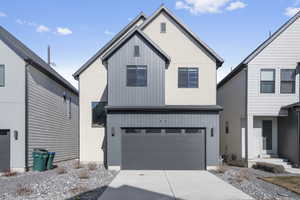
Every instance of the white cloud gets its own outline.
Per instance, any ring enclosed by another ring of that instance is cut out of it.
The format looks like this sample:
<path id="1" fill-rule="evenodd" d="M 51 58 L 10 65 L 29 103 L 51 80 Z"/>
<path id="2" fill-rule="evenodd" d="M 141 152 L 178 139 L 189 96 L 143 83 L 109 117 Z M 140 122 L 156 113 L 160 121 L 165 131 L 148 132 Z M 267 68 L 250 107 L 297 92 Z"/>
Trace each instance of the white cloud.
<path id="1" fill-rule="evenodd" d="M 246 7 L 247 6 L 244 2 L 238 1 L 232 2 L 232 0 L 180 0 L 176 2 L 175 7 L 177 9 L 183 9 L 187 10 L 191 13 L 196 15 L 210 13 L 222 13 L 225 9 L 229 11 L 232 11 L 237 9 Z"/>
<path id="2" fill-rule="evenodd" d="M 182 1 L 177 1 L 175 6 L 177 10 L 178 9 L 183 9 L 187 10 L 193 14 L 198 15 L 196 14 L 214 13 L 218 13 L 222 12 L 222 8 L 227 5 L 230 1 L 231 0 L 184 0 Z"/>
<path id="3" fill-rule="evenodd" d="M 0 11 L 0 17 L 7 17 L 7 14 L 3 12 Z"/>
<path id="4" fill-rule="evenodd" d="M 34 22 L 29 21 L 18 19 L 17 18 L 16 23 L 17 23 L 21 25 L 33 26 L 34 27 L 39 26 Z"/>
<path id="5" fill-rule="evenodd" d="M 68 35 L 69 35 L 73 33 L 69 28 L 67 28 L 57 27 L 57 29 L 56 33 L 60 35 L 65 35 L 63 36 Z"/>
<path id="6" fill-rule="evenodd" d="M 238 9 L 244 8 L 248 5 L 240 1 L 235 1 L 237 2 L 231 2 L 230 4 L 226 9 L 230 11 L 232 11 Z"/>
<path id="7" fill-rule="evenodd" d="M 107 29 L 104 31 L 104 34 L 109 35 L 113 35 L 115 34 Z"/>
<path id="8" fill-rule="evenodd" d="M 286 7 L 285 14 L 286 16 L 291 17 L 293 16 L 300 11 L 300 8 L 294 7 L 288 7 L 287 9 Z"/>
<path id="9" fill-rule="evenodd" d="M 39 25 L 36 29 L 36 31 L 41 33 L 44 32 L 49 32 L 50 30 L 50 28 L 44 25 Z"/>

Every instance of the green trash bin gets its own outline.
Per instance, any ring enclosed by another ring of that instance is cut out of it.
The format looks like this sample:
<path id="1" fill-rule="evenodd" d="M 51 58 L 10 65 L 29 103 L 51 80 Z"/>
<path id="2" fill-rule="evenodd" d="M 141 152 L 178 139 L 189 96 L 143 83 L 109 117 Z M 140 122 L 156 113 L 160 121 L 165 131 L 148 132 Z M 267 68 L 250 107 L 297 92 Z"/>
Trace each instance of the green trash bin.
<path id="1" fill-rule="evenodd" d="M 48 152 L 48 154 L 47 165 L 46 165 L 48 170 L 53 169 L 54 168 L 53 163 L 54 158 L 55 156 L 55 152 Z"/>
<path id="2" fill-rule="evenodd" d="M 46 164 L 48 156 L 48 151 L 44 149 L 36 148 L 33 151 L 32 155 L 33 157 L 33 170 L 36 171 L 45 171 L 46 169 Z"/>

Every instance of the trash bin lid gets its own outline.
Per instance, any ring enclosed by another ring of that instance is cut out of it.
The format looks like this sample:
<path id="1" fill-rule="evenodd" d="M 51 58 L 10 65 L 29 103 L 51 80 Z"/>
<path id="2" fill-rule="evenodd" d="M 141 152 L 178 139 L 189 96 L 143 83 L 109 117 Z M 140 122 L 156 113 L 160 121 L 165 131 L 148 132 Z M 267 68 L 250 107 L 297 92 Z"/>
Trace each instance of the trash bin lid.
<path id="1" fill-rule="evenodd" d="M 49 155 L 55 155 L 55 152 L 48 152 Z"/>

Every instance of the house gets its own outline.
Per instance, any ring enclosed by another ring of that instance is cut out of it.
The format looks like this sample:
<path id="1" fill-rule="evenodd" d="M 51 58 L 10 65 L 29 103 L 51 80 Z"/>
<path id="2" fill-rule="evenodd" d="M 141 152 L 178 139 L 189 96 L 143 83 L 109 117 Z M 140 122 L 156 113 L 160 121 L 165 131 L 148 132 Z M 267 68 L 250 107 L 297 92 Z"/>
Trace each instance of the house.
<path id="1" fill-rule="evenodd" d="M 32 152 L 34 148 L 44 148 L 50 151 L 56 152 L 55 161 L 59 161 L 77 158 L 79 153 L 78 106 L 79 102 L 77 90 L 43 60 L 2 27 L 0 25 L 0 109 L 1 113 L 0 118 L 0 171 L 12 170 L 17 171 L 23 171 L 33 165 Z"/>
<path id="2" fill-rule="evenodd" d="M 219 158 L 219 112 L 222 108 L 216 104 L 216 71 L 224 61 L 172 14 L 163 4 L 149 17 L 141 13 L 79 69 L 73 76 L 79 81 L 80 98 L 80 161 L 84 163 L 92 161 L 107 164 L 108 168 L 119 169 L 206 169 L 206 166 L 213 166 L 218 164 Z"/>
<path id="3" fill-rule="evenodd" d="M 298 13 L 281 27 L 233 70 L 218 84 L 217 96 L 218 104 L 224 108 L 223 112 L 220 116 L 221 136 L 221 153 L 227 155 L 233 155 L 239 159 L 243 158 L 250 161 L 273 157 L 278 157 L 287 159 L 294 164 L 299 165 L 299 129 L 296 130 L 298 119 L 290 120 L 296 116 L 289 116 L 293 113 L 292 110 L 297 106 L 296 102 L 299 102 L 299 76 L 295 70 L 300 59 L 300 13 Z M 281 160 L 277 158 L 278 163 Z"/>

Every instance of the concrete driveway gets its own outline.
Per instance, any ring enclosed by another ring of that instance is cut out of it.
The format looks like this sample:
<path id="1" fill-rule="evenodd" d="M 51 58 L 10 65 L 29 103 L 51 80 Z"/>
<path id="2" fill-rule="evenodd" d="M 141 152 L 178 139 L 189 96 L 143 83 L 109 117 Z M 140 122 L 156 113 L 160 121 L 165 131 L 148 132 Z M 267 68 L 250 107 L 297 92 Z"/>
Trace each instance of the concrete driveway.
<path id="1" fill-rule="evenodd" d="M 212 174 L 206 171 L 121 171 L 112 182 L 100 198 L 98 200 L 203 200 L 254 200 L 251 197 L 218 178 Z"/>

